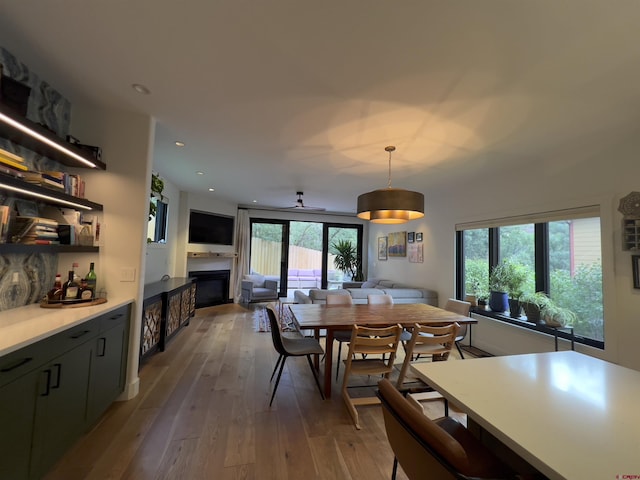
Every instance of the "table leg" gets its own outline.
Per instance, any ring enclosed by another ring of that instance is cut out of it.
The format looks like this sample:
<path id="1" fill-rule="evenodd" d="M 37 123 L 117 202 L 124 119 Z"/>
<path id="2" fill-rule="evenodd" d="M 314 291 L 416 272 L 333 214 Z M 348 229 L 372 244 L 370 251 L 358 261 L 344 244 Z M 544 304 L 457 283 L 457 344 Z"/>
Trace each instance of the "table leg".
<path id="1" fill-rule="evenodd" d="M 320 355 L 314 355 L 314 367 L 317 372 L 319 372 L 319 363 Z M 317 329 L 314 331 L 314 335 L 315 339 L 319 341 L 320 337 L 320 331 L 321 330 Z"/>
<path id="2" fill-rule="evenodd" d="M 332 361 L 333 343 L 334 333 L 332 329 L 327 329 L 326 335 L 325 350 L 324 375 L 324 388 L 325 398 L 328 399 L 331 397 L 332 378 Z"/>

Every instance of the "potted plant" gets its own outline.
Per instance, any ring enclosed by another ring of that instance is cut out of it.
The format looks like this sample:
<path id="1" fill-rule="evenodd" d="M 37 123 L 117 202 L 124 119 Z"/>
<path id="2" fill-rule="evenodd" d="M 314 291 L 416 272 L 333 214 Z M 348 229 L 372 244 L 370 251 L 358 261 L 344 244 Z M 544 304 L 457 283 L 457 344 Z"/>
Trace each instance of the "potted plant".
<path id="1" fill-rule="evenodd" d="M 528 321 L 536 324 L 541 322 L 541 312 L 545 310 L 551 303 L 551 299 L 543 292 L 538 292 L 530 294 L 532 293 L 524 294 L 520 299 L 520 303 L 523 308 Z"/>
<path id="2" fill-rule="evenodd" d="M 522 310 L 520 300 L 523 295 L 523 290 L 527 277 L 527 272 L 523 264 L 509 262 L 508 274 L 506 280 L 506 284 L 509 300 L 508 299 L 510 315 L 513 318 L 519 318 Z"/>
<path id="3" fill-rule="evenodd" d="M 572 325 L 577 317 L 574 312 L 566 308 L 558 306 L 552 301 L 540 312 L 544 320 L 545 324 L 551 327 L 562 327 L 566 325 Z"/>
<path id="4" fill-rule="evenodd" d="M 505 312 L 508 308 L 508 287 L 511 268 L 511 263 L 507 261 L 504 261 L 492 267 L 489 277 L 489 306 L 493 312 Z"/>
<path id="5" fill-rule="evenodd" d="M 155 197 L 161 200 L 163 199 L 164 182 L 158 174 L 152 173 L 151 182 L 151 196 L 152 200 Z M 150 201 L 149 214 L 149 220 L 156 216 L 157 209 L 156 204 L 152 201 Z"/>
<path id="6" fill-rule="evenodd" d="M 340 240 L 331 244 L 332 249 L 335 250 L 336 254 L 334 261 L 335 267 L 339 270 L 350 276 L 352 281 L 362 281 L 363 279 L 362 266 L 361 259 L 357 253 L 357 247 L 347 240 Z"/>

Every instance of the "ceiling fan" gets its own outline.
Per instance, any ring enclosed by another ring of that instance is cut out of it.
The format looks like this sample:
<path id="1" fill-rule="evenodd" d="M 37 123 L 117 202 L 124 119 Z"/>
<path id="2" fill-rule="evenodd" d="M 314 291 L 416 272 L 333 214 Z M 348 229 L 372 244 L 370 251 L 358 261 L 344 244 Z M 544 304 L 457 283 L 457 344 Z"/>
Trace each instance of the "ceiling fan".
<path id="1" fill-rule="evenodd" d="M 288 208 L 300 210 L 317 211 L 325 211 L 325 208 L 319 207 L 306 206 L 304 203 L 303 198 L 302 198 L 304 193 L 301 191 L 297 191 L 296 194 L 298 197 L 294 206 Z"/>

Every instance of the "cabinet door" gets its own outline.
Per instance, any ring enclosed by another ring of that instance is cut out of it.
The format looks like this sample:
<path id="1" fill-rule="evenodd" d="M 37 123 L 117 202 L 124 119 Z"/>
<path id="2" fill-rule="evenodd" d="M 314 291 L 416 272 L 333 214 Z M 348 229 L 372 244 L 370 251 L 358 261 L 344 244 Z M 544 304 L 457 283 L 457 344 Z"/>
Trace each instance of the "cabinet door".
<path id="1" fill-rule="evenodd" d="M 36 415 L 34 425 L 33 458 L 34 472 L 36 477 L 43 475 L 66 451 L 84 431 L 87 406 L 87 398 L 93 341 L 87 341 L 55 359 L 40 371 L 39 390 L 36 403 Z"/>
<path id="2" fill-rule="evenodd" d="M 33 419 L 36 401 L 36 392 L 39 370 L 22 376 L 12 382 L 0 388 L 0 478 L 16 480 L 28 478 L 31 454 L 31 447 L 33 428 Z"/>
<path id="3" fill-rule="evenodd" d="M 89 424 L 93 424 L 123 390 L 126 371 L 126 352 L 128 333 L 128 322 L 122 321 L 108 330 L 100 334 L 94 342 L 94 347 L 92 352 L 91 373 L 89 392 L 89 399 L 87 420 Z"/>

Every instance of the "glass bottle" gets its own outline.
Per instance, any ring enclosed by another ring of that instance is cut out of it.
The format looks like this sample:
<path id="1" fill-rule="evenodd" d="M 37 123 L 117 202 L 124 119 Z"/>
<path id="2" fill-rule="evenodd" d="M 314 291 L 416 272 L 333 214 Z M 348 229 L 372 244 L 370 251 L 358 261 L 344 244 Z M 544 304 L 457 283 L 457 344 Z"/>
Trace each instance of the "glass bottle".
<path id="1" fill-rule="evenodd" d="M 74 271 L 70 269 L 68 276 L 68 280 L 63 287 L 64 293 L 64 300 L 68 300 L 77 299 L 79 287 L 78 283 L 74 280 Z"/>
<path id="2" fill-rule="evenodd" d="M 96 292 L 97 277 L 94 268 L 94 262 L 91 262 L 89 271 L 86 275 L 85 277 L 88 287 L 91 288 L 92 292 Z"/>

